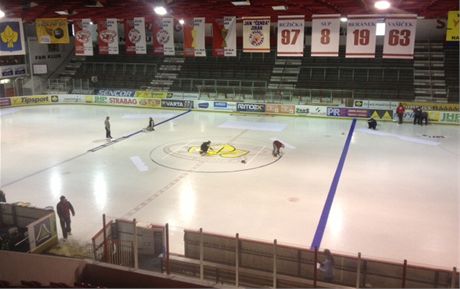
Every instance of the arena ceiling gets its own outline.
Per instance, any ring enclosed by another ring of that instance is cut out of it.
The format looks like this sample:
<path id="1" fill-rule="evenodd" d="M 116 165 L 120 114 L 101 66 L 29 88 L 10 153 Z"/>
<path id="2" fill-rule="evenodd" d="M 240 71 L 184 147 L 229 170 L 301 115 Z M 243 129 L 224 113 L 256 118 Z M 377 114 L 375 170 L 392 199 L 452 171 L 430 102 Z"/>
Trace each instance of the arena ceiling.
<path id="1" fill-rule="evenodd" d="M 352 14 L 383 14 L 375 10 L 374 5 L 375 0 L 250 0 L 251 6 L 234 6 L 231 0 L 79 0 L 1 0 L 0 9 L 6 12 L 7 17 L 20 17 L 27 21 L 32 21 L 37 18 L 54 17 L 60 17 L 55 11 L 64 11 L 63 17 L 73 19 L 89 18 L 93 20 L 109 18 L 115 18 L 122 19 L 143 16 L 149 19 L 155 17 L 152 7 L 158 3 L 164 2 L 170 15 L 176 18 L 195 17 L 206 17 L 207 20 L 224 16 L 272 16 L 272 21 L 276 20 L 276 15 L 306 15 L 306 20 L 310 19 L 312 14 L 340 14 L 345 16 Z M 458 0 L 388 0 L 392 3 L 392 7 L 384 14 L 405 13 L 412 13 L 427 18 L 443 18 L 447 16 L 447 11 L 460 9 Z M 274 11 L 271 6 L 287 6 L 287 11 Z"/>

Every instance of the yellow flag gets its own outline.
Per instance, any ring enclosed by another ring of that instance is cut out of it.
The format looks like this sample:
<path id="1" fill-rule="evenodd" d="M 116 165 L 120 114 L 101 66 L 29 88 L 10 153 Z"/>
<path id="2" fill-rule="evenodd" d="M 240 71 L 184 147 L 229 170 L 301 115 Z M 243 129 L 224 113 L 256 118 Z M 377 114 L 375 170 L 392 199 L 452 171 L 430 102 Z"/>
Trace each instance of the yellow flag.
<path id="1" fill-rule="evenodd" d="M 35 23 L 36 25 L 36 30 L 38 42 L 44 44 L 69 44 L 70 42 L 68 30 L 68 23 L 66 18 L 38 18 Z"/>
<path id="2" fill-rule="evenodd" d="M 448 14 L 447 28 L 446 37 L 446 41 L 459 41 L 459 11 L 449 11 Z"/>

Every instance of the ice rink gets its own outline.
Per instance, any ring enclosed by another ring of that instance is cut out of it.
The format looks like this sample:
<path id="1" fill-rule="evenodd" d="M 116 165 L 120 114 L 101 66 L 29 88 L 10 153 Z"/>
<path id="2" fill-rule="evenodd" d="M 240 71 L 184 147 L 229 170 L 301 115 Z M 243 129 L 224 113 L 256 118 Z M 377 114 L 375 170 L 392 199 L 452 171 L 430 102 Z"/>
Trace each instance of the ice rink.
<path id="1" fill-rule="evenodd" d="M 380 122 L 376 131 L 369 131 L 364 120 L 357 121 L 353 129 L 353 121 L 336 119 L 246 115 L 219 113 L 70 105 L 9 108 L 1 109 L 1 188 L 5 193 L 8 202 L 26 201 L 37 207 L 55 206 L 63 194 L 75 207 L 76 215 L 72 220 L 72 238 L 88 242 L 101 227 L 103 212 L 112 218 L 136 219 L 145 224 L 170 224 L 176 233 L 185 228 L 233 236 L 237 232 L 242 237 L 271 242 L 276 238 L 279 243 L 307 247 L 316 244 L 333 252 L 354 255 L 361 251 L 364 258 L 376 258 L 399 262 L 407 259 L 409 264 L 434 265 L 449 269 L 460 266 L 460 126 L 434 125 L 423 126 Z M 104 118 L 110 115 L 114 142 L 105 147 Z M 276 138 L 287 144 L 283 157 L 272 157 L 272 142 Z M 213 155 L 200 156 L 196 148 L 206 140 L 212 141 Z M 153 132 L 136 132 L 147 126 L 149 115 L 159 124 Z M 342 156 L 343 166 L 338 164 Z"/>

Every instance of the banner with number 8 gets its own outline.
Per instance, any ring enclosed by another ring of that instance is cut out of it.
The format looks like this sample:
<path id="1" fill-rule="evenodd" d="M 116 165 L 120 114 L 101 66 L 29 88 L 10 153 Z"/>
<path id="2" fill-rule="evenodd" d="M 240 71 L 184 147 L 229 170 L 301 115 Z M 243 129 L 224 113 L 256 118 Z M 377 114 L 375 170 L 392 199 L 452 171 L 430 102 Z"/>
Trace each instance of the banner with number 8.
<path id="1" fill-rule="evenodd" d="M 340 14 L 330 14 L 326 15 L 312 15 L 312 26 L 311 49 L 311 56 L 321 56 L 338 57 L 339 53 L 340 27 Z"/>
<path id="2" fill-rule="evenodd" d="M 347 30 L 346 55 L 347 58 L 375 58 L 376 40 L 376 28 L 377 20 L 376 16 L 372 15 L 348 15 Z"/>
<path id="3" fill-rule="evenodd" d="M 277 56 L 292 57 L 303 57 L 304 39 L 304 24 L 305 22 L 303 14 L 299 16 L 278 16 Z"/>
<path id="4" fill-rule="evenodd" d="M 416 21 L 417 23 L 416 15 L 399 15 L 395 16 L 390 16 L 385 19 L 385 32 L 383 54 L 383 58 L 390 58 L 413 59 L 414 53 L 414 47 L 416 27 Z"/>

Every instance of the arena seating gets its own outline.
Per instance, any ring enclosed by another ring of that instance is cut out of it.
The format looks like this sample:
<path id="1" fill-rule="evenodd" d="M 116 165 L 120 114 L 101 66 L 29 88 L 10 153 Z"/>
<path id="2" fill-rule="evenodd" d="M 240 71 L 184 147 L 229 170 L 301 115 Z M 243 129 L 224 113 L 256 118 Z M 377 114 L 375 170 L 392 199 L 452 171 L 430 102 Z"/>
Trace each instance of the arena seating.
<path id="1" fill-rule="evenodd" d="M 446 45 L 444 49 L 445 53 L 445 78 L 447 89 L 447 93 L 448 93 L 447 97 L 449 102 L 454 102 L 458 103 L 460 101 L 459 94 L 459 66 L 458 68 L 459 60 L 459 49 L 458 42 L 450 45 Z"/>

